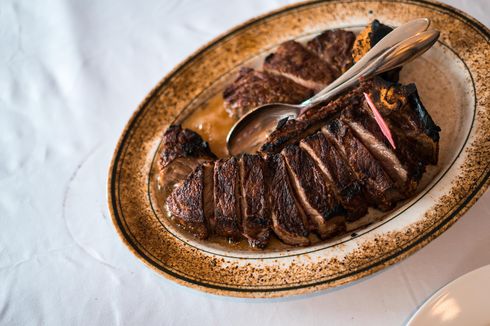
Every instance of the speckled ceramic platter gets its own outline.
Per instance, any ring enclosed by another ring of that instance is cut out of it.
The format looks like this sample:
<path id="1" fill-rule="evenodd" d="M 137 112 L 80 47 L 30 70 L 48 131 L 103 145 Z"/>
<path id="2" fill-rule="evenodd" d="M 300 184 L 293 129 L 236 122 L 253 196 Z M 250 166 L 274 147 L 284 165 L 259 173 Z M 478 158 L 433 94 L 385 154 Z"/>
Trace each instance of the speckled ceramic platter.
<path id="1" fill-rule="evenodd" d="M 149 94 L 136 111 L 126 126 L 115 151 L 109 174 L 108 192 L 109 204 L 116 229 L 127 247 L 147 265 L 165 277 L 187 286 L 216 294 L 246 297 L 275 297 L 310 292 L 351 282 L 397 262 L 426 245 L 460 218 L 488 186 L 490 169 L 490 31 L 474 19 L 451 7 L 426 0 L 376 1 L 359 0 L 341 1 L 334 0 L 299 3 L 259 17 L 241 25 L 205 45 L 167 75 Z M 305 248 L 273 246 L 263 251 L 217 243 L 196 241 L 172 226 L 165 217 L 154 185 L 155 159 L 162 133 L 171 122 L 182 119 L 216 97 L 240 66 L 257 64 L 263 56 L 280 43 L 289 39 L 306 39 L 325 29 L 336 28 L 358 29 L 375 18 L 386 24 L 394 26 L 419 17 L 430 17 L 434 28 L 442 31 L 440 41 L 422 57 L 406 66 L 402 72 L 402 82 L 416 82 L 423 102 L 438 125 L 442 126 L 439 163 L 425 174 L 417 195 L 391 212 L 352 226 L 349 234 Z"/>

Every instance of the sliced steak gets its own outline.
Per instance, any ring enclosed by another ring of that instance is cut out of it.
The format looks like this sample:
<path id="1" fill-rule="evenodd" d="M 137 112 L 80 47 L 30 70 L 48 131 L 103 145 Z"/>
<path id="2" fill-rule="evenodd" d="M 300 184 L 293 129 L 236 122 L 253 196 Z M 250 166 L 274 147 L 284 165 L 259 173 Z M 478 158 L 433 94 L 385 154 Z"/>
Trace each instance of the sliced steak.
<path id="1" fill-rule="evenodd" d="M 210 149 L 208 143 L 203 140 L 200 135 L 189 129 L 182 129 L 180 125 L 170 125 L 164 134 L 162 141 L 162 148 L 159 159 L 160 175 L 161 183 L 164 187 L 172 185 L 183 179 L 188 175 L 201 163 L 212 160 L 216 158 L 215 154 Z"/>
<path id="2" fill-rule="evenodd" d="M 215 162 L 214 169 L 214 214 L 213 227 L 215 234 L 226 237 L 234 241 L 241 239 L 241 221 L 240 198 L 240 178 L 238 160 L 234 157 L 222 159 Z"/>
<path id="3" fill-rule="evenodd" d="M 286 145 L 297 143 L 301 139 L 318 130 L 323 125 L 310 121 L 302 121 L 294 119 L 290 120 L 286 118 L 279 122 L 275 130 L 267 136 L 266 140 L 259 149 L 260 152 L 267 153 L 279 153 Z"/>
<path id="4" fill-rule="evenodd" d="M 343 211 L 323 174 L 309 155 L 297 145 L 289 145 L 281 152 L 287 165 L 291 183 L 295 191 L 298 200 L 301 204 L 304 211 L 309 218 L 311 229 L 317 233 L 323 239 L 330 238 L 346 230 L 345 219 L 342 215 Z"/>
<path id="5" fill-rule="evenodd" d="M 316 54 L 322 59 L 327 62 L 335 73 L 335 78 L 337 78 L 351 66 L 353 61 L 352 53 L 352 49 L 356 35 L 352 32 L 339 29 L 335 30 L 329 30 L 325 31 L 307 43 L 307 48 Z"/>
<path id="6" fill-rule="evenodd" d="M 285 162 L 280 154 L 270 154 L 267 159 L 269 194 L 269 204 L 271 209 L 272 225 L 273 231 L 285 244 L 305 246 L 309 244 L 308 233 L 308 226 L 306 217 L 300 206 L 297 202 L 294 195 L 294 191 L 290 183 Z"/>
<path id="7" fill-rule="evenodd" d="M 308 50 L 302 45 L 295 41 L 288 41 L 283 43 L 277 48 L 276 52 L 269 55 L 265 58 L 263 66 L 264 70 L 287 77 L 308 88 L 318 91 L 322 89 L 329 84 L 335 79 L 335 73 L 326 62 L 322 60 L 316 55 Z"/>
<path id="8" fill-rule="evenodd" d="M 348 221 L 353 221 L 365 215 L 368 209 L 367 202 L 362 193 L 362 186 L 352 169 L 332 143 L 324 136 L 322 132 L 318 132 L 301 141 L 300 145 L 315 161 L 326 177 L 338 199 L 346 211 Z"/>
<path id="9" fill-rule="evenodd" d="M 212 192 L 209 191 L 209 187 L 212 186 L 212 179 L 209 181 L 209 175 L 212 175 L 212 167 L 210 163 L 198 165 L 192 173 L 187 178 L 177 185 L 177 186 L 167 198 L 166 203 L 167 207 L 172 219 L 181 227 L 199 239 L 204 239 L 208 237 L 209 233 L 207 222 L 212 216 L 212 209 L 210 210 L 209 205 L 212 201 Z"/>
<path id="10" fill-rule="evenodd" d="M 437 164 L 439 148 L 439 137 L 440 127 L 436 125 L 424 106 L 421 101 L 416 88 L 414 84 L 404 85 L 394 84 L 386 82 L 379 78 L 373 80 L 374 86 L 368 92 L 375 105 L 388 124 L 391 130 L 398 138 L 403 139 L 410 144 L 411 153 L 415 153 L 420 160 L 426 164 Z"/>
<path id="11" fill-rule="evenodd" d="M 347 123 L 354 133 L 362 142 L 376 159 L 380 162 L 384 169 L 396 183 L 399 191 L 407 195 L 412 194 L 416 189 L 425 168 L 425 164 L 418 159 L 410 152 L 411 148 L 410 143 L 399 137 L 394 133 L 392 134 L 395 144 L 394 149 L 382 132 L 366 102 L 363 106 L 355 109 L 349 109 L 342 112 L 341 118 Z"/>
<path id="12" fill-rule="evenodd" d="M 339 119 L 335 119 L 322 128 L 324 135 L 335 144 L 360 180 L 362 180 L 365 187 L 367 197 L 375 206 L 384 211 L 392 209 L 398 201 L 403 198 L 397 189 L 394 183 L 384 170 L 381 165 L 370 153 L 360 140 L 356 138 L 346 124 Z"/>
<path id="13" fill-rule="evenodd" d="M 269 240 L 271 231 L 271 225 L 270 210 L 268 206 L 268 195 L 266 183 L 266 170 L 265 161 L 258 155 L 244 154 L 239 161 L 240 169 L 241 191 L 242 224 L 243 234 L 248 240 L 251 247 L 265 248 Z"/>
<path id="14" fill-rule="evenodd" d="M 286 146 L 290 144 L 296 144 L 301 140 L 321 129 L 325 122 L 334 117 L 346 107 L 357 106 L 361 104 L 363 100 L 363 92 L 370 87 L 370 83 L 365 83 L 359 86 L 325 105 L 321 105 L 310 109 L 300 115 L 297 119 L 287 120 L 282 120 L 271 134 L 267 138 L 263 145 L 261 146 L 260 151 L 266 153 L 278 153 Z"/>
<path id="15" fill-rule="evenodd" d="M 236 80 L 225 88 L 223 95 L 226 110 L 231 116 L 240 117 L 252 109 L 261 105 L 271 103 L 286 103 L 297 104 L 307 99 L 313 95 L 313 90 L 307 88 L 296 83 L 290 79 L 282 76 L 265 72 L 260 72 L 250 68 L 242 68 Z"/>

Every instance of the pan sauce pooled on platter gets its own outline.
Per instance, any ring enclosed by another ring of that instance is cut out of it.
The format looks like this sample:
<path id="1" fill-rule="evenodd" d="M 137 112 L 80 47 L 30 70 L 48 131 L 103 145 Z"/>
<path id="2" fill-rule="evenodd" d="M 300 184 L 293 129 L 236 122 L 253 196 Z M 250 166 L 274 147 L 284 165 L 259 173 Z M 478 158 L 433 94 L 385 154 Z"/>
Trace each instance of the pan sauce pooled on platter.
<path id="1" fill-rule="evenodd" d="M 288 245 L 305 246 L 343 234 L 372 207 L 384 212 L 391 210 L 401 201 L 413 196 L 427 165 L 437 165 L 440 128 L 436 125 L 421 102 L 414 84 L 404 85 L 397 83 L 399 69 L 368 80 L 332 101 L 306 111 L 296 119 L 284 121 L 268 136 L 257 153 L 230 157 L 226 155 L 226 134 L 236 119 L 259 105 L 276 102 L 299 104 L 337 78 L 392 29 L 374 20 L 356 37 L 352 32 L 340 30 L 325 31 L 305 44 L 287 40 L 265 59 L 262 71 L 242 67 L 236 80 L 225 88 L 222 101 L 221 96 L 212 98 L 205 107 L 195 112 L 180 125 L 169 126 L 163 138 L 159 164 L 161 185 L 173 184 L 164 203 L 171 219 L 181 228 L 199 239 L 226 238 L 236 243 L 245 238 L 251 247 L 265 248 L 274 237 Z"/>

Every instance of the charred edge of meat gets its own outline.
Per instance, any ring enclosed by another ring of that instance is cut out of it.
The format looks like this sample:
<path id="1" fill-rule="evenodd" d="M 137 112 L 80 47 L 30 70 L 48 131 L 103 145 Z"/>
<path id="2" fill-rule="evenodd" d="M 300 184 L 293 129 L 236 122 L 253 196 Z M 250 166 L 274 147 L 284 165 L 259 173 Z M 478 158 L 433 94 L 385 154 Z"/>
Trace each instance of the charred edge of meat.
<path id="1" fill-rule="evenodd" d="M 352 50 L 352 55 L 355 62 L 359 61 L 364 55 L 384 37 L 388 34 L 393 30 L 392 28 L 379 22 L 378 20 L 374 20 L 359 33 L 354 42 Z M 399 73 L 402 67 L 400 67 L 381 74 L 381 77 L 387 80 L 392 81 L 399 81 Z"/>
<path id="2" fill-rule="evenodd" d="M 429 137 L 435 142 L 439 142 L 440 137 L 438 133 L 442 130 L 438 125 L 437 126 L 421 101 L 417 91 L 415 90 L 409 97 L 409 101 L 410 105 L 415 111 L 419 119 L 421 127 L 424 133 Z"/>
<path id="3" fill-rule="evenodd" d="M 261 105 L 271 103 L 287 103 L 296 104 L 305 100 L 313 95 L 313 90 L 307 88 L 286 77 L 266 72 L 260 72 L 253 69 L 244 67 L 240 69 L 238 77 L 224 89 L 223 95 L 226 110 L 231 116 L 240 117 L 249 111 L 249 110 Z"/>
<path id="4" fill-rule="evenodd" d="M 317 123 L 313 123 L 310 121 L 303 121 L 292 119 L 288 120 L 281 120 L 276 129 L 269 135 L 264 143 L 260 148 L 259 152 L 268 153 L 277 153 L 281 151 L 286 145 L 296 143 L 298 140 L 303 138 L 321 128 L 321 125 Z"/>
<path id="5" fill-rule="evenodd" d="M 242 222 L 243 234 L 248 240 L 250 247 L 264 248 L 268 243 L 270 236 L 271 221 L 267 198 L 266 171 L 265 163 L 259 155 L 244 154 L 240 159 L 241 200 L 242 214 Z"/>
<path id="6" fill-rule="evenodd" d="M 347 106 L 353 106 L 360 105 L 364 99 L 363 92 L 368 90 L 372 84 L 370 81 L 366 81 L 362 85 L 355 88 L 343 95 L 325 105 L 309 109 L 296 119 L 284 119 L 279 122 L 275 130 L 269 135 L 264 143 L 260 148 L 260 152 L 267 153 L 278 153 L 287 145 L 296 143 L 321 129 L 327 119 L 331 119 Z"/>
<path id="7" fill-rule="evenodd" d="M 326 177 L 338 199 L 346 211 L 348 221 L 354 221 L 368 213 L 368 207 L 363 195 L 363 190 L 360 182 L 355 174 L 339 152 L 331 142 L 324 136 L 322 132 L 318 132 L 301 141 L 300 146 L 309 154 Z"/>
<path id="8" fill-rule="evenodd" d="M 163 135 L 163 144 L 159 162 L 160 168 L 162 169 L 169 165 L 174 160 L 178 158 L 193 157 L 191 158 L 205 157 L 211 159 L 216 159 L 215 154 L 211 151 L 207 142 L 203 140 L 201 136 L 193 131 L 188 129 L 184 129 L 179 125 L 170 125 Z"/>
<path id="9" fill-rule="evenodd" d="M 239 168 L 237 159 L 234 157 L 217 160 L 214 166 L 214 222 L 214 232 L 218 235 L 226 237 L 233 241 L 238 241 L 241 237 L 242 232 L 241 227 L 240 192 Z"/>
<path id="10" fill-rule="evenodd" d="M 405 139 L 412 144 L 412 149 L 422 160 L 426 164 L 437 164 L 439 145 L 438 146 L 440 128 L 434 122 L 420 100 L 415 84 L 403 85 L 395 84 L 384 81 L 377 77 L 373 82 L 377 86 L 368 91 L 376 106 L 387 122 L 389 124 L 393 134 L 400 139 Z"/>
<path id="11" fill-rule="evenodd" d="M 276 52 L 269 54 L 264 60 L 263 66 L 264 70 L 287 77 L 299 84 L 316 91 L 320 90 L 330 83 L 335 79 L 335 75 L 329 65 L 315 54 L 306 49 L 302 44 L 291 40 L 283 43 L 277 48 Z"/>
<path id="12" fill-rule="evenodd" d="M 345 220 L 344 216 L 339 216 L 345 212 L 338 203 L 323 174 L 315 164 L 312 158 L 302 149 L 296 145 L 288 145 L 281 153 L 286 163 L 290 180 L 298 201 L 302 206 L 303 210 L 309 218 L 311 230 L 318 234 L 321 239 L 331 238 L 346 229 Z M 340 218 L 333 219 L 336 215 Z"/>
<path id="13" fill-rule="evenodd" d="M 308 225 L 305 215 L 295 198 L 288 176 L 285 163 L 280 154 L 271 154 L 266 159 L 269 189 L 269 204 L 271 209 L 272 229 L 274 232 L 284 243 L 292 245 L 305 246 L 310 243 L 308 236 Z"/>
<path id="14" fill-rule="evenodd" d="M 354 32 L 338 29 L 336 30 L 329 30 L 325 31 L 311 40 L 307 44 L 307 48 L 318 55 L 322 59 L 327 62 L 335 73 L 337 78 L 351 66 L 353 61 L 352 54 L 352 48 L 356 37 Z"/>
<path id="15" fill-rule="evenodd" d="M 166 204 L 173 220 L 182 228 L 196 237 L 200 239 L 206 239 L 209 233 L 206 222 L 207 221 L 203 204 L 204 195 L 205 179 L 204 174 L 205 174 L 203 165 L 199 165 L 187 178 L 179 184 L 167 198 Z"/>
<path id="16" fill-rule="evenodd" d="M 322 131 L 327 138 L 332 141 L 342 154 L 344 158 L 362 181 L 368 198 L 374 206 L 383 211 L 392 210 L 398 201 L 404 198 L 399 192 L 391 178 L 386 173 L 379 162 L 374 158 L 360 140 L 355 137 L 346 124 L 340 120 L 336 119 L 323 126 Z"/>

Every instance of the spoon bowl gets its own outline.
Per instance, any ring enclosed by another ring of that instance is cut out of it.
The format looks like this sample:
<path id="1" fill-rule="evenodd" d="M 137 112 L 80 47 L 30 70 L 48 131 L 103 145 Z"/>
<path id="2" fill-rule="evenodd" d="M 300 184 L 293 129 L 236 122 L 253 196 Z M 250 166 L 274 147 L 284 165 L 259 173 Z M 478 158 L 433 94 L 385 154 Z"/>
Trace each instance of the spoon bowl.
<path id="1" fill-rule="evenodd" d="M 230 155 L 235 155 L 244 152 L 251 152 L 258 148 L 266 137 L 276 128 L 279 122 L 285 119 L 295 119 L 299 114 L 303 107 L 301 104 L 297 105 L 278 103 L 267 104 L 249 112 L 240 119 L 231 130 L 227 137 L 227 146 Z"/>

